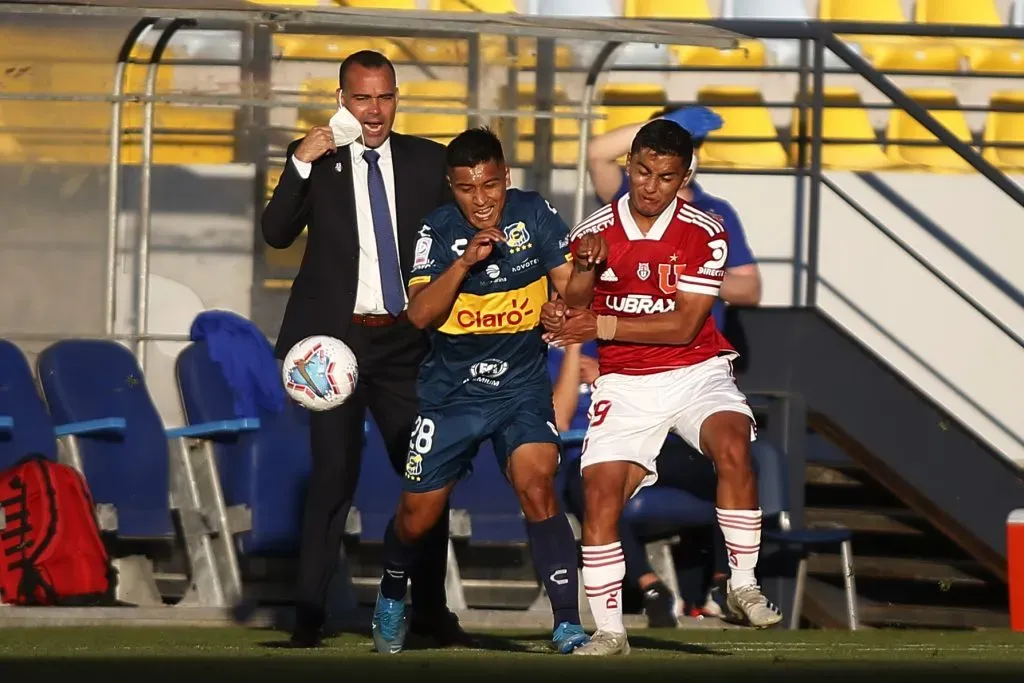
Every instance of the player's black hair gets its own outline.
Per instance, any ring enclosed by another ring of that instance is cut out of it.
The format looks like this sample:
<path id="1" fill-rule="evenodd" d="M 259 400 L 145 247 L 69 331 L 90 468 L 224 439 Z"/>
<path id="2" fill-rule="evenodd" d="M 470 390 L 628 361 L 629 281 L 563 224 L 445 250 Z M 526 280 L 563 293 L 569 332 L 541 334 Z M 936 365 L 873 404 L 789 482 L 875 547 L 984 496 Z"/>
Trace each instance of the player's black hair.
<path id="1" fill-rule="evenodd" d="M 666 106 L 652 114 L 647 121 L 651 121 L 663 117 L 669 113 L 677 110 L 678 106 Z M 699 150 L 704 142 L 704 138 L 691 137 L 694 150 Z"/>
<path id="2" fill-rule="evenodd" d="M 635 136 L 630 149 L 630 155 L 636 155 L 641 149 L 647 149 L 660 155 L 673 155 L 681 157 L 685 168 L 690 165 L 694 152 L 694 146 L 693 141 L 689 133 L 675 122 L 665 119 L 656 119 L 645 124 Z"/>
<path id="3" fill-rule="evenodd" d="M 392 62 L 382 54 L 378 52 L 370 50 L 362 50 L 351 54 L 342 62 L 339 68 L 339 87 L 345 89 L 345 77 L 347 72 L 351 66 L 356 65 L 371 69 L 389 68 L 393 78 L 397 84 L 397 76 L 395 68 Z"/>
<path id="4" fill-rule="evenodd" d="M 505 159 L 500 139 L 490 128 L 485 126 L 465 130 L 453 139 L 448 145 L 446 151 L 446 166 L 450 169 L 458 167 L 467 167 L 471 168 L 479 164 L 494 161 L 504 163 Z"/>

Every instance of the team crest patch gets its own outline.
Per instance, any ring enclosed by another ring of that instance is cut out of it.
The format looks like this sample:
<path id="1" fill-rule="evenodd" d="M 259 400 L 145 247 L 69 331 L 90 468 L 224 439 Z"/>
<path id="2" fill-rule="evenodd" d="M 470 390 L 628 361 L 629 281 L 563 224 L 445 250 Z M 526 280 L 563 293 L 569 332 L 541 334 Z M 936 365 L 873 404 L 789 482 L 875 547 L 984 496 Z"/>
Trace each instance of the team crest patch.
<path id="1" fill-rule="evenodd" d="M 407 456 L 405 467 L 405 478 L 415 481 L 419 481 L 422 475 L 422 468 L 423 460 L 422 456 L 414 452 L 410 451 Z"/>
<path id="2" fill-rule="evenodd" d="M 644 263 L 639 263 L 636 272 L 637 276 L 640 280 L 645 281 L 650 277 L 651 273 L 650 267 L 649 263 L 643 262 Z"/>
<path id="3" fill-rule="evenodd" d="M 503 230 L 510 253 L 514 253 L 526 250 L 532 246 L 530 242 L 530 235 L 524 222 L 521 221 L 514 224 L 504 227 Z"/>

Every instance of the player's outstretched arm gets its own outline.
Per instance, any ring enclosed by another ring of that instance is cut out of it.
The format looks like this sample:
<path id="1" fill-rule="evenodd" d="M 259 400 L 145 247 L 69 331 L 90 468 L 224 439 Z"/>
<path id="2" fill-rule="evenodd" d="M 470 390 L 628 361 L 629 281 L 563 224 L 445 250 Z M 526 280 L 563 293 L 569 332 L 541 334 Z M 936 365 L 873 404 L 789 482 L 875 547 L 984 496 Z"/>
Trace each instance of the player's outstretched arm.
<path id="1" fill-rule="evenodd" d="M 593 299 L 598 266 L 607 260 L 608 248 L 606 241 L 599 233 L 592 233 L 583 236 L 573 242 L 572 248 L 574 256 L 573 267 L 563 297 L 567 305 L 574 308 L 585 308 L 589 307 Z"/>
<path id="2" fill-rule="evenodd" d="M 461 256 L 453 261 L 451 265 L 439 276 L 428 283 L 410 284 L 409 291 L 410 300 L 407 313 L 409 319 L 417 328 L 421 329 L 442 324 L 449 314 L 464 280 L 474 265 L 488 256 L 491 252 L 495 243 L 505 241 L 500 229 L 488 228 L 477 233 L 470 242 Z"/>

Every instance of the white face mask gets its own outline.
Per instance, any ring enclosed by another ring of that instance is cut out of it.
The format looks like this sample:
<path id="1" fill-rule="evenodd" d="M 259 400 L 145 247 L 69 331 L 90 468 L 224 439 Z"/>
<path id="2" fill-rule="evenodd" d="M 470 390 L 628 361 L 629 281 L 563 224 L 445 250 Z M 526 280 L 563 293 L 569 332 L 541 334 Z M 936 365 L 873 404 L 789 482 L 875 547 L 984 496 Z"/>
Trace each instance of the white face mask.
<path id="1" fill-rule="evenodd" d="M 329 124 L 334 136 L 336 147 L 342 147 L 350 144 L 362 136 L 362 126 L 352 113 L 339 103 L 338 111 L 331 117 Z"/>

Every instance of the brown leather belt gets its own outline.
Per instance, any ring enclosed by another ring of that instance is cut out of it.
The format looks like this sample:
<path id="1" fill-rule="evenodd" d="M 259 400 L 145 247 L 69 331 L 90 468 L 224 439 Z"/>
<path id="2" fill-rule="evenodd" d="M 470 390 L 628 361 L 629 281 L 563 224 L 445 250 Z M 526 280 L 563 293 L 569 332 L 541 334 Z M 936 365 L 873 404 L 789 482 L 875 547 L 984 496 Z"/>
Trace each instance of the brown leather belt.
<path id="1" fill-rule="evenodd" d="M 380 327 L 389 326 L 406 319 L 406 312 L 402 311 L 397 317 L 389 314 L 353 314 L 352 321 L 355 324 L 368 327 Z"/>

